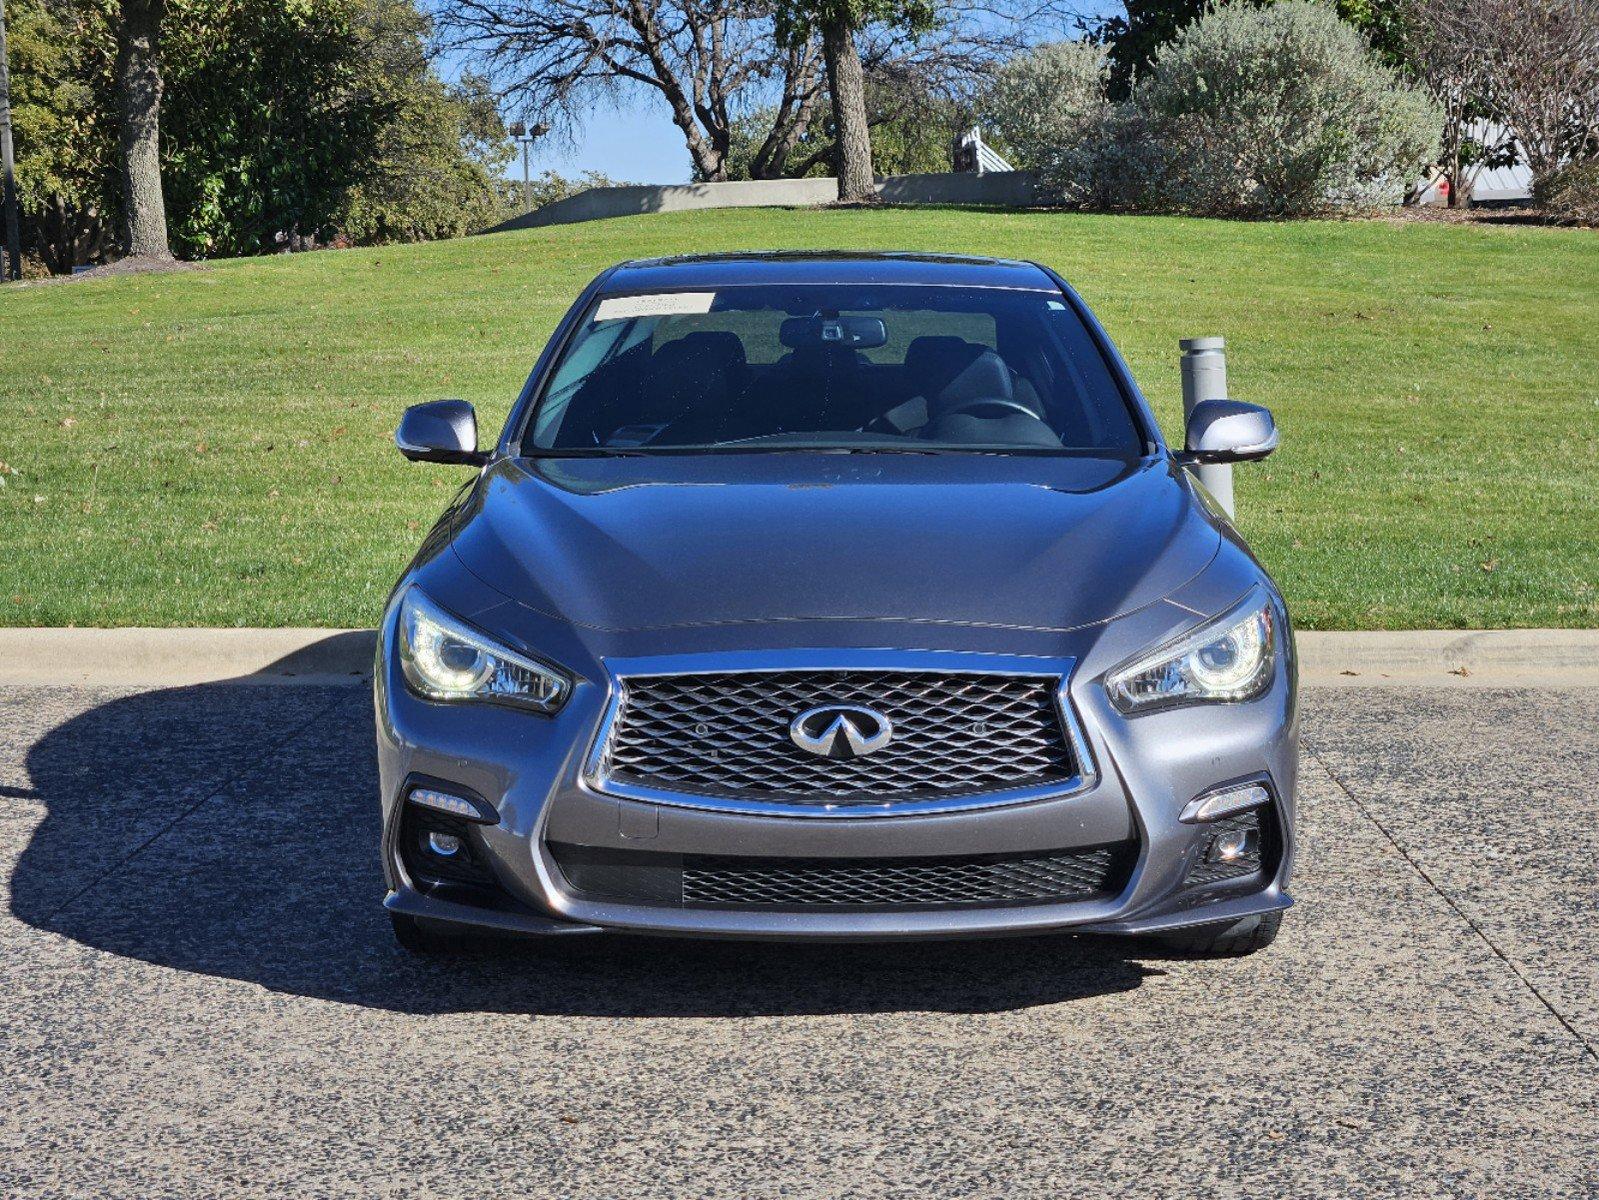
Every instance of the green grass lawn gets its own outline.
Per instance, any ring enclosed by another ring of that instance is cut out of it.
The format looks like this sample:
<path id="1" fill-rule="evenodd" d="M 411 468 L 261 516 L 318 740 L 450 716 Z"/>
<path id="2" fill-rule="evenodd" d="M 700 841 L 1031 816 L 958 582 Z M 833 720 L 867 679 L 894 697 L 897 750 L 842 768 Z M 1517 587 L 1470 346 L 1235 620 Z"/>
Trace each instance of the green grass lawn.
<path id="1" fill-rule="evenodd" d="M 622 258 L 749 247 L 903 248 L 1037 258 L 1060 270 L 1098 311 L 1174 438 L 1180 440 L 1179 336 L 1225 334 L 1233 395 L 1274 407 L 1284 446 L 1270 461 L 1238 469 L 1239 522 L 1307 628 L 1599 626 L 1599 237 L 1587 231 L 1388 222 L 1259 224 L 941 209 L 866 211 L 735 211 L 647 216 L 441 243 L 218 263 L 203 271 L 0 289 L 0 623 L 18 625 L 372 625 L 391 582 L 463 474 L 461 469 L 404 464 L 389 438 L 404 405 L 445 395 L 469 398 L 493 435 L 542 343 L 577 290 L 602 267 Z"/>

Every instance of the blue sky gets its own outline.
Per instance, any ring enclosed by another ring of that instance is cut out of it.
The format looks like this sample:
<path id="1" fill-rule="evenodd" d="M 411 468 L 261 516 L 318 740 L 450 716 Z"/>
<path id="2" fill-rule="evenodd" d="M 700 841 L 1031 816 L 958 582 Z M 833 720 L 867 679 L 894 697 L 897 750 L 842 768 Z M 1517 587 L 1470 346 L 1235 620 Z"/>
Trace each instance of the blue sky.
<path id="1" fill-rule="evenodd" d="M 548 169 L 570 176 L 592 169 L 621 182 L 650 183 L 678 183 L 688 181 L 691 173 L 688 153 L 680 130 L 671 121 L 664 102 L 643 97 L 613 111 L 598 110 L 579 134 L 576 146 L 563 148 L 552 143 L 542 146 L 535 142 L 531 156 L 532 169 L 535 173 Z M 510 174 L 520 179 L 520 156 Z"/>

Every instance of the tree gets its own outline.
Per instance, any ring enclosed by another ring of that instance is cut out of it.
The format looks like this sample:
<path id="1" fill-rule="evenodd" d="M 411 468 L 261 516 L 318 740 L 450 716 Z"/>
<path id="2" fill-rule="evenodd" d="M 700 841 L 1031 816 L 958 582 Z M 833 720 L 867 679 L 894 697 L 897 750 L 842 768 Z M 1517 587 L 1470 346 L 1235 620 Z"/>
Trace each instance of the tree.
<path id="1" fill-rule="evenodd" d="M 160 259 L 170 258 L 160 156 L 160 118 L 163 87 L 160 56 L 165 0 L 121 0 L 116 26 L 117 51 L 116 76 L 119 123 L 119 170 L 121 179 L 124 250 L 130 256 Z"/>
<path id="2" fill-rule="evenodd" d="M 883 23 L 916 34 L 932 29 L 938 14 L 932 0 L 777 0 L 777 34 L 779 42 L 791 47 L 806 44 L 819 34 L 823 49 L 832 111 L 839 201 L 864 202 L 876 197 L 864 71 L 856 38 L 872 23 Z"/>
<path id="3" fill-rule="evenodd" d="M 455 86 L 444 84 L 419 53 L 407 70 L 391 72 L 386 78 L 393 98 L 390 114 L 377 130 L 373 159 L 347 197 L 347 210 L 339 224 L 344 235 L 358 242 L 412 241 L 463 235 L 496 224 L 509 208 L 504 173 L 514 154 L 494 101 L 483 80 L 468 74 Z"/>
<path id="4" fill-rule="evenodd" d="M 1514 134 L 1535 182 L 1552 177 L 1566 160 L 1599 155 L 1599 0 L 1482 0 L 1482 38 L 1488 57 L 1488 107 Z"/>
<path id="5" fill-rule="evenodd" d="M 1490 125 L 1486 98 L 1489 92 L 1490 66 L 1480 27 L 1480 0 L 1407 0 L 1402 35 L 1406 58 L 1414 64 L 1413 71 L 1438 104 L 1443 117 L 1440 138 L 1440 151 L 1435 175 L 1448 182 L 1447 202 L 1453 208 L 1470 197 L 1476 178 L 1483 168 L 1513 162 L 1514 139 L 1506 127 Z"/>
<path id="6" fill-rule="evenodd" d="M 467 78 L 454 87 L 441 81 L 428 54 L 430 23 L 410 0 L 169 0 L 168 180 L 174 244 L 190 258 L 259 253 L 346 238 L 370 243 L 455 235 L 491 224 L 499 217 L 497 181 L 510 153 L 497 112 L 481 81 Z"/>
<path id="7" fill-rule="evenodd" d="M 6 35 L 4 0 L 0 0 L 0 280 L 21 278 L 21 243 L 14 166 L 14 148 L 10 96 L 9 59 Z"/>
<path id="8" fill-rule="evenodd" d="M 1037 45 L 1015 56 L 995 73 L 979 102 L 985 133 L 994 133 L 1015 165 L 1025 168 L 1046 168 L 1062 149 L 1093 137 L 1108 111 L 1106 56 L 1102 47 L 1086 42 L 1056 42 Z"/>
<path id="9" fill-rule="evenodd" d="M 969 106 L 943 93 L 921 89 L 914 80 L 878 74 L 865 62 L 866 100 L 874 166 L 884 175 L 948 171 L 954 139 L 972 120 Z M 795 178 L 833 174 L 837 147 L 830 107 L 819 107 L 778 167 L 783 177 Z M 735 119 L 727 161 L 729 179 L 757 179 L 752 163 L 773 117 L 768 108 L 759 108 Z"/>
<path id="10" fill-rule="evenodd" d="M 1474 175 L 1485 166 L 1509 164 L 1518 148 L 1536 181 L 1551 178 L 1566 161 L 1599 154 L 1599 0 L 1405 0 L 1404 36 L 1407 51 L 1417 73 L 1446 112 L 1440 163 L 1451 184 L 1451 202 L 1469 196 Z"/>
<path id="11" fill-rule="evenodd" d="M 187 259 L 256 253 L 338 240 L 384 241 L 456 235 L 500 220 L 501 178 L 509 150 L 493 99 L 481 81 L 442 82 L 428 53 L 429 23 L 409 0 L 167 0 L 161 31 L 161 182 L 170 248 Z M 25 244 L 58 274 L 99 258 L 122 220 L 117 75 L 119 9 L 113 0 L 6 0 L 16 19 L 13 48 L 18 77 L 17 133 Z"/>
<path id="12" fill-rule="evenodd" d="M 853 38 L 825 40 L 815 16 L 824 9 L 800 0 L 646 0 L 436 0 L 440 42 L 483 72 L 505 104 L 528 120 L 550 125 L 557 137 L 571 135 L 595 110 L 628 94 L 659 98 L 682 134 L 696 180 L 715 182 L 737 173 L 763 179 L 795 174 L 816 141 L 823 89 L 834 94 L 832 126 L 852 148 L 852 176 L 870 182 L 869 139 L 862 141 L 859 103 L 838 107 L 838 95 L 863 97 L 866 127 L 875 122 L 869 94 L 875 81 L 905 80 L 908 87 L 948 98 L 972 91 L 981 74 L 1018 47 L 1025 22 L 1001 18 L 989 0 L 839 0 L 838 13 L 855 22 Z M 728 158 L 737 139 L 737 165 Z"/>
<path id="13" fill-rule="evenodd" d="M 646 92 L 662 99 L 684 139 L 697 179 L 724 180 L 737 95 L 749 88 L 775 88 L 779 98 L 756 159 L 763 176 L 781 162 L 808 121 L 821 87 L 819 48 L 804 42 L 776 46 L 771 15 L 743 0 L 438 0 L 437 18 L 441 43 L 471 60 L 508 104 L 551 126 L 556 136 L 570 135 L 595 108 L 630 92 Z"/>
<path id="14" fill-rule="evenodd" d="M 115 40 L 106 12 L 98 6 L 56 3 L 46 0 L 6 0 L 10 24 L 17 172 L 24 251 L 38 256 L 52 273 L 66 274 L 78 263 L 98 259 L 107 250 L 119 221 L 119 184 L 116 160 Z"/>
<path id="15" fill-rule="evenodd" d="M 1081 138 L 1063 147 L 1043 174 L 1063 200 L 1101 207 L 1232 217 L 1292 217 L 1398 201 L 1437 148 L 1438 115 L 1431 98 L 1377 58 L 1358 33 L 1318 0 L 1288 0 L 1274 5 L 1223 4 L 1212 10 L 1161 50 L 1129 101 L 1112 106 Z"/>
<path id="16" fill-rule="evenodd" d="M 1214 0 L 1124 0 L 1124 14 L 1088 23 L 1089 38 L 1108 47 L 1111 95 L 1117 99 L 1126 99 L 1137 79 L 1148 72 L 1157 51 L 1212 8 Z M 1363 32 L 1387 65 L 1397 65 L 1400 52 L 1400 14 L 1405 0 L 1334 0 L 1337 14 Z M 1274 0 L 1247 0 L 1263 7 Z"/>

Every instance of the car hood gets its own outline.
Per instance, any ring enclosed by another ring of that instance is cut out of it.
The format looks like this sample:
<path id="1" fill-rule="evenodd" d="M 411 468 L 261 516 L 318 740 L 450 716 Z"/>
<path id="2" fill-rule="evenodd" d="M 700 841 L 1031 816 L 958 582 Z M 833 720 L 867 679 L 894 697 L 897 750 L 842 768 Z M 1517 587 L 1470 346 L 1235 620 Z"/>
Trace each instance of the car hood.
<path id="1" fill-rule="evenodd" d="M 785 453 L 500 461 L 486 472 L 456 525 L 453 548 L 466 568 L 497 591 L 538 611 L 592 629 L 623 631 L 674 626 L 803 619 L 886 620 L 1065 629 L 1101 621 L 1155 601 L 1198 574 L 1216 554 L 1221 537 L 1167 460 L 1084 457 Z"/>

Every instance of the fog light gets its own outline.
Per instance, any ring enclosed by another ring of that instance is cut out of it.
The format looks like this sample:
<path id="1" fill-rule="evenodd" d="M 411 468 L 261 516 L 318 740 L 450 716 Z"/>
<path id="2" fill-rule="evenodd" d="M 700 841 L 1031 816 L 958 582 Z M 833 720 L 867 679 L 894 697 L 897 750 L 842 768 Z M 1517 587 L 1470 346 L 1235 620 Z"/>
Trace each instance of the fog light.
<path id="1" fill-rule="evenodd" d="M 411 790 L 408 796 L 409 801 L 420 806 L 478 822 L 490 822 L 494 819 L 487 815 L 480 804 L 461 796 L 428 787 L 418 787 Z"/>
<path id="2" fill-rule="evenodd" d="M 462 845 L 460 838 L 454 835 L 431 830 L 427 836 L 428 849 L 434 854 L 445 858 L 453 857 L 460 852 Z"/>
<path id="3" fill-rule="evenodd" d="M 1267 788 L 1259 783 L 1250 783 L 1230 787 L 1201 796 L 1189 802 L 1180 815 L 1179 820 L 1186 823 L 1207 822 L 1264 805 L 1270 801 L 1271 795 Z"/>
<path id="4" fill-rule="evenodd" d="M 1205 859 L 1213 863 L 1229 863 L 1237 861 L 1252 853 L 1256 836 L 1255 831 L 1250 829 L 1236 829 L 1220 833 L 1212 840 Z"/>

